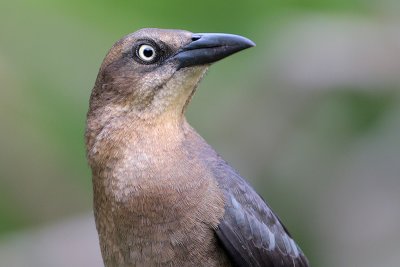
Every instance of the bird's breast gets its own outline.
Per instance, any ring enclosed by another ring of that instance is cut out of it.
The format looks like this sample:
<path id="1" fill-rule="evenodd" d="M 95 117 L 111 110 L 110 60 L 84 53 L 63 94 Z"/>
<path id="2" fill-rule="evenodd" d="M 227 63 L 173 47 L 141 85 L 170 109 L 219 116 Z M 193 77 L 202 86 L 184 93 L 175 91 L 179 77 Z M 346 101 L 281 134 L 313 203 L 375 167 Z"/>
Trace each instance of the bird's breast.
<path id="1" fill-rule="evenodd" d="M 133 262 L 133 266 L 152 266 L 182 262 L 187 262 L 187 256 L 191 255 L 194 261 L 201 262 L 210 249 L 217 252 L 214 230 L 224 213 L 224 202 L 223 197 L 214 178 L 204 165 L 178 146 L 161 149 L 140 148 L 135 146 L 120 152 L 120 157 L 111 168 L 105 169 L 102 177 L 93 177 L 94 183 L 95 207 L 96 222 L 99 233 L 103 256 L 113 261 L 119 261 L 118 266 L 123 266 L 127 262 Z"/>

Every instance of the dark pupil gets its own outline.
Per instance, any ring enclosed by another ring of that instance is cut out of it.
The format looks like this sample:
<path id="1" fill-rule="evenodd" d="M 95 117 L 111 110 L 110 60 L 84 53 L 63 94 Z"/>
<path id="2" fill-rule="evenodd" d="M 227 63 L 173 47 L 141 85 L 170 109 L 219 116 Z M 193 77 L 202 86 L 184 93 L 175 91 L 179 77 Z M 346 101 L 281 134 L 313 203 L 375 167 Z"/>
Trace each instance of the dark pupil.
<path id="1" fill-rule="evenodd" d="M 145 48 L 143 52 L 144 56 L 149 58 L 152 57 L 153 53 L 153 50 L 149 48 Z"/>

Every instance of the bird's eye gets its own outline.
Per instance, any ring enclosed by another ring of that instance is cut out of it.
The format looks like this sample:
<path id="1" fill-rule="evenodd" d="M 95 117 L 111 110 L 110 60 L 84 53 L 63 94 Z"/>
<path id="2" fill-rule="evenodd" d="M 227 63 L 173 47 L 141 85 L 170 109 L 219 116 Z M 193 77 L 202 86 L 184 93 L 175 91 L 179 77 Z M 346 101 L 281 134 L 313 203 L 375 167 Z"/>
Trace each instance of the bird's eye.
<path id="1" fill-rule="evenodd" d="M 148 44 L 141 44 L 137 49 L 137 56 L 142 60 L 147 63 L 151 63 L 156 57 L 157 56 L 156 51 L 154 47 Z"/>

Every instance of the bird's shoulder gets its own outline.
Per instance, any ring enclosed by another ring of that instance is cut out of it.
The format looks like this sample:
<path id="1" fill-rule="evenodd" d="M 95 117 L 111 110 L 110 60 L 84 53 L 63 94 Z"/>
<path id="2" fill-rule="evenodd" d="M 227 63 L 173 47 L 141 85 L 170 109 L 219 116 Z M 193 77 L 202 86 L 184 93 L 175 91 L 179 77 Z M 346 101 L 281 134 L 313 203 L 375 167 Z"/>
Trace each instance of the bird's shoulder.
<path id="1" fill-rule="evenodd" d="M 225 196 L 225 210 L 224 215 L 216 230 L 216 234 L 235 266 L 278 266 L 287 267 L 292 266 L 305 267 L 309 266 L 308 261 L 277 216 L 263 199 L 237 171 L 233 168 L 206 143 L 196 132 L 192 132 L 188 141 L 199 158 L 201 158 L 212 173 L 216 180 L 219 188 Z"/>

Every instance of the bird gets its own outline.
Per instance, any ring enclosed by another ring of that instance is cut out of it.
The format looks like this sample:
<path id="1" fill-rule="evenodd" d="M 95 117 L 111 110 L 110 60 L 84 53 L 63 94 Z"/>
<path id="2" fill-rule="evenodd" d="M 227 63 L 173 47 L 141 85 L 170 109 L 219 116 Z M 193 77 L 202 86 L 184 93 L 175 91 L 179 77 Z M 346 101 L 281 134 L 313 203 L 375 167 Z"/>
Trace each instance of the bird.
<path id="1" fill-rule="evenodd" d="M 113 45 L 102 62 L 90 97 L 86 123 L 85 138 L 88 163 L 92 171 L 94 216 L 103 260 L 106 267 L 150 266 L 231 266 L 301 267 L 309 266 L 308 260 L 275 213 L 249 183 L 214 150 L 189 124 L 185 116 L 186 109 L 200 82 L 211 64 L 242 50 L 255 46 L 254 42 L 240 35 L 215 33 L 194 33 L 184 30 L 145 28 L 125 36 Z"/>

